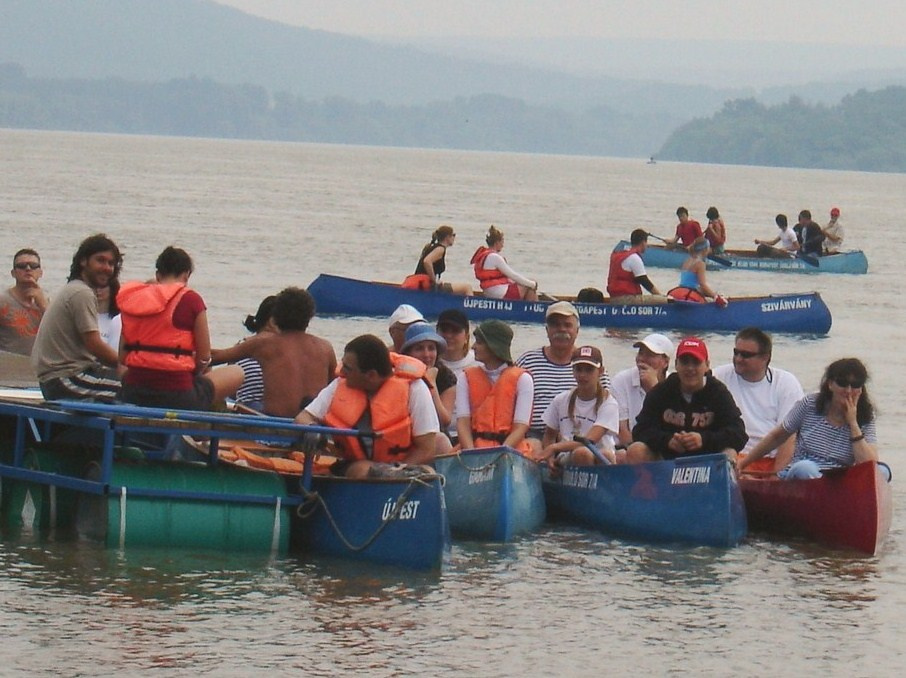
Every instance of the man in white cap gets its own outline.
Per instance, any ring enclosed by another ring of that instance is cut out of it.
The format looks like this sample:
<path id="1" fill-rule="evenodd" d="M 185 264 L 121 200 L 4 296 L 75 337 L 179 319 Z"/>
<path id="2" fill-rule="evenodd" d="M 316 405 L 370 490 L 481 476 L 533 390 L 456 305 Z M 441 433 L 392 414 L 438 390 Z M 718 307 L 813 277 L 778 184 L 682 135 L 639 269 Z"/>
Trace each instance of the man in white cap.
<path id="1" fill-rule="evenodd" d="M 765 436 L 782 421 L 790 410 L 804 395 L 801 384 L 793 374 L 785 370 L 770 366 L 772 355 L 772 338 L 757 327 L 748 327 L 738 332 L 735 338 L 732 363 L 719 366 L 713 370 L 713 375 L 726 385 L 741 411 L 749 439 L 742 453 L 748 453 Z M 796 436 L 790 436 L 780 447 L 754 463 L 753 470 L 776 471 L 784 469 L 792 458 Z"/>
<path id="2" fill-rule="evenodd" d="M 405 333 L 408 327 L 413 324 L 419 322 L 426 322 L 423 314 L 414 307 L 408 304 L 402 304 L 390 315 L 388 330 L 392 340 L 392 345 L 389 347 L 392 352 L 400 353 L 403 344 L 405 340 Z"/>
<path id="3" fill-rule="evenodd" d="M 638 349 L 635 360 L 635 365 L 616 374 L 612 379 L 610 391 L 619 404 L 619 443 L 627 447 L 632 441 L 632 431 L 645 398 L 652 388 L 666 379 L 671 358 L 674 351 L 674 346 L 671 340 L 662 334 L 653 333 L 634 343 L 633 347 Z"/>
<path id="4" fill-rule="evenodd" d="M 530 428 L 528 436 L 539 440 L 543 438 L 545 427 L 543 415 L 548 406 L 559 393 L 576 387 L 576 382 L 572 367 L 572 357 L 575 350 L 580 324 L 578 311 L 574 305 L 566 301 L 560 301 L 552 304 L 546 309 L 545 322 L 549 345 L 527 351 L 516 360 L 516 365 L 525 369 L 531 374 L 534 382 L 534 400 Z M 606 370 L 601 371 L 601 384 L 605 389 L 610 387 L 610 379 Z"/>

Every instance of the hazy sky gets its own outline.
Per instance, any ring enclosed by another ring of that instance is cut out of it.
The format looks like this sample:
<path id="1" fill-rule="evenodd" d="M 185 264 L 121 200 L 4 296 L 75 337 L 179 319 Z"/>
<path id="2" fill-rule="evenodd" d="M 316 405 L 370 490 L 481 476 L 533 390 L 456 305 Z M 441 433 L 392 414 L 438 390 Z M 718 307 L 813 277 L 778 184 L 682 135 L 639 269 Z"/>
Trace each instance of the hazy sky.
<path id="1" fill-rule="evenodd" d="M 708 38 L 795 42 L 906 46 L 906 3 L 901 0 L 499 0 L 261 0 L 215 0 L 248 12 L 287 23 L 353 35 L 424 36 L 531 37 L 585 36 L 635 38 L 671 38 L 679 34 L 697 42 Z"/>

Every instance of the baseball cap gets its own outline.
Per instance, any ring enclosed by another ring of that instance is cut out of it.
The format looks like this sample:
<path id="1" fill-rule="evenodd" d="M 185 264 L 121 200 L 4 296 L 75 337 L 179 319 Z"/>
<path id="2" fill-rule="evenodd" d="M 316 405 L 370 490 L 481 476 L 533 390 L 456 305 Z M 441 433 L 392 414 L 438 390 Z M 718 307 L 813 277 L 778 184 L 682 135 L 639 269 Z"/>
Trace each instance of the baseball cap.
<path id="1" fill-rule="evenodd" d="M 703 362 L 708 361 L 709 357 L 707 348 L 704 342 L 700 339 L 696 337 L 687 337 L 680 342 L 676 352 L 676 357 L 678 358 L 684 355 L 690 355 Z"/>
<path id="2" fill-rule="evenodd" d="M 830 212 L 831 217 L 832 216 L 839 216 L 840 214 L 840 209 L 837 207 L 833 207 Z"/>
<path id="3" fill-rule="evenodd" d="M 394 311 L 390 317 L 389 322 L 390 327 L 398 323 L 403 325 L 407 325 L 416 322 L 426 320 L 421 312 L 414 307 L 408 304 L 402 304 Z"/>
<path id="4" fill-rule="evenodd" d="M 559 301 L 551 304 L 547 309 L 544 318 L 548 318 L 552 315 L 556 315 L 573 316 L 579 319 L 579 314 L 575 306 L 571 303 L 567 301 Z"/>
<path id="5" fill-rule="evenodd" d="M 437 319 L 436 325 L 438 328 L 443 325 L 450 325 L 459 329 L 469 331 L 469 321 L 465 313 L 458 309 L 448 309 L 441 312 Z"/>
<path id="6" fill-rule="evenodd" d="M 603 357 L 601 351 L 597 348 L 593 346 L 581 346 L 572 353 L 571 365 L 582 364 L 588 364 L 600 369 L 603 365 Z"/>
<path id="7" fill-rule="evenodd" d="M 661 334 L 653 333 L 648 335 L 641 340 L 634 343 L 632 347 L 638 348 L 644 345 L 647 349 L 656 354 L 662 354 L 669 358 L 674 352 L 674 346 L 671 340 L 667 337 Z"/>

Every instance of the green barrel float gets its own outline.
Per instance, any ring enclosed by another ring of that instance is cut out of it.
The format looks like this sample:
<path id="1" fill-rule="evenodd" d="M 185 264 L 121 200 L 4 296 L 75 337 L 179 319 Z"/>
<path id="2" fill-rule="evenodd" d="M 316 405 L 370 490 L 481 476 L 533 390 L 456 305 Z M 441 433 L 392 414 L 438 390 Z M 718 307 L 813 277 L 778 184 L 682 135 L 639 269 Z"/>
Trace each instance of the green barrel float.
<path id="1" fill-rule="evenodd" d="M 214 466 L 173 462 L 115 462 L 109 483 L 110 493 L 105 495 L 80 494 L 76 527 L 81 536 L 103 542 L 110 547 L 184 547 L 235 551 L 288 552 L 291 509 L 284 504 L 287 493 L 284 481 L 278 474 L 222 465 Z M 205 498 L 187 498 L 164 496 L 143 496 L 142 491 L 196 492 Z M 270 497 L 272 502 L 226 501 L 227 495 L 251 497 Z M 86 478 L 97 480 L 100 476 L 100 465 L 94 462 L 89 468 Z M 119 487 L 125 488 L 125 493 L 118 492 Z"/>
<path id="2" fill-rule="evenodd" d="M 72 530 L 75 525 L 75 512 L 77 501 L 77 493 L 69 489 L 27 481 L 4 478 L 2 492 L 3 528 L 17 532 L 26 526 L 26 520 L 30 518 L 28 527 L 35 531 L 45 532 L 51 530 Z M 28 469 L 81 478 L 89 462 L 90 456 L 88 450 L 68 447 L 64 449 L 37 447 L 27 450 L 23 459 L 23 466 Z"/>

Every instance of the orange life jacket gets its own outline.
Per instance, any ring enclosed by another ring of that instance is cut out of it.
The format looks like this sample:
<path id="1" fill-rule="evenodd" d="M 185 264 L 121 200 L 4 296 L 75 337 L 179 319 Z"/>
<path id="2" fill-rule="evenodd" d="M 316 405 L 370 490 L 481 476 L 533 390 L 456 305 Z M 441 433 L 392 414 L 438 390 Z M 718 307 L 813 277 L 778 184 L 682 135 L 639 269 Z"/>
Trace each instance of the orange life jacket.
<path id="1" fill-rule="evenodd" d="M 630 255 L 638 253 L 638 249 L 632 248 L 628 250 L 611 253 L 607 285 L 607 291 L 609 296 L 613 297 L 642 294 L 642 289 L 640 284 L 636 282 L 633 273 L 622 268 L 622 264 Z"/>
<path id="2" fill-rule="evenodd" d="M 184 283 L 155 284 L 132 281 L 123 284 L 116 298 L 122 317 L 122 336 L 126 352 L 125 362 L 127 366 L 169 371 L 195 371 L 195 344 L 193 331 L 176 328 L 173 323 L 173 314 L 178 303 L 189 289 Z"/>
<path id="3" fill-rule="evenodd" d="M 423 378 L 427 367 L 422 362 L 412 357 L 391 353 L 393 373 L 370 399 L 363 390 L 350 388 L 345 378 L 341 376 L 324 421 L 329 426 L 337 428 L 359 428 L 359 424 L 367 408 L 371 416 L 371 429 L 381 435 L 373 440 L 373 452 L 370 457 L 359 439 L 352 436 L 334 436 L 335 442 L 343 451 L 346 459 L 355 460 L 369 459 L 376 462 L 398 462 L 409 450 L 412 444 L 411 418 L 409 414 L 409 392 L 412 381 Z"/>
<path id="4" fill-rule="evenodd" d="M 512 430 L 516 401 L 518 380 L 526 370 L 515 366 L 510 366 L 504 370 L 493 385 L 484 369 L 478 365 L 464 369 L 468 380 L 472 432 L 474 444 L 476 448 L 500 446 Z M 527 440 L 523 440 L 516 449 L 523 454 L 530 455 L 531 448 Z"/>
<path id="5" fill-rule="evenodd" d="M 475 277 L 478 279 L 481 289 L 486 289 L 493 286 L 505 284 L 509 284 L 510 280 L 497 269 L 484 269 L 483 266 L 488 255 L 495 251 L 490 248 L 485 246 L 481 246 L 474 253 L 470 261 L 473 265 Z"/>

